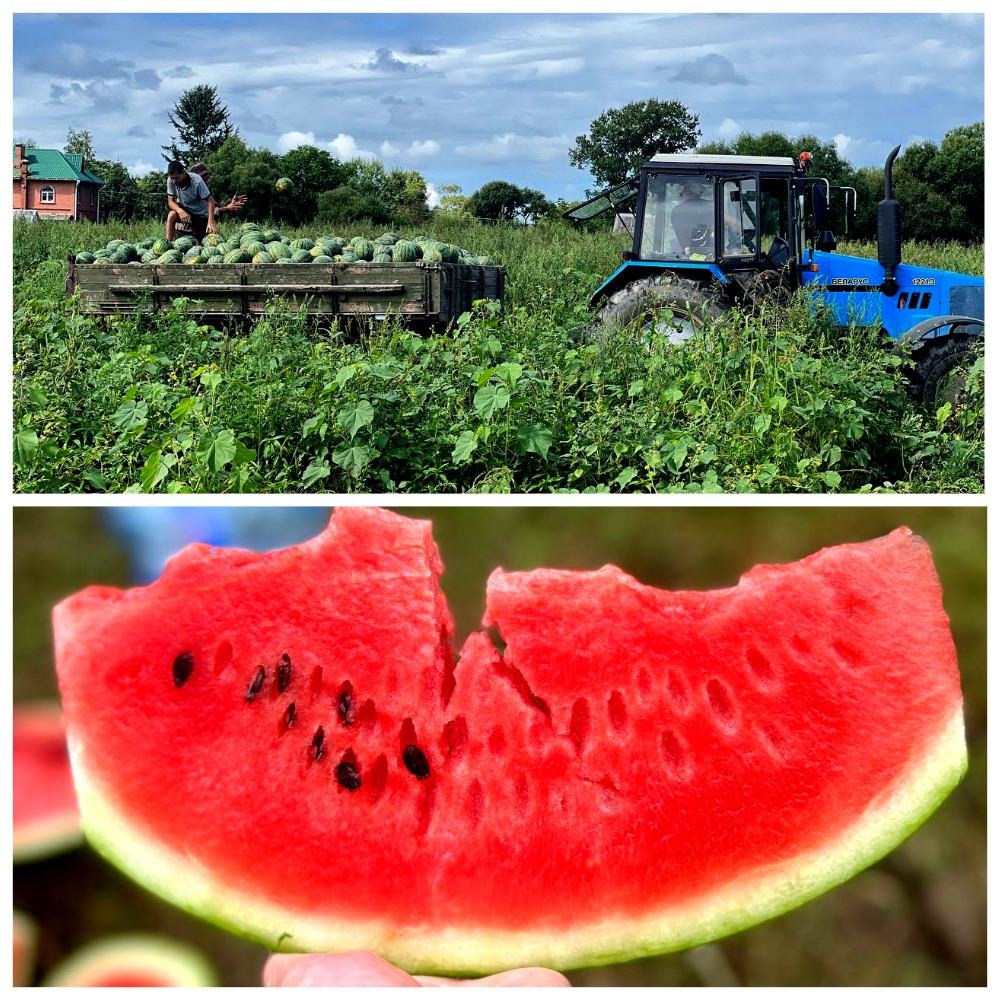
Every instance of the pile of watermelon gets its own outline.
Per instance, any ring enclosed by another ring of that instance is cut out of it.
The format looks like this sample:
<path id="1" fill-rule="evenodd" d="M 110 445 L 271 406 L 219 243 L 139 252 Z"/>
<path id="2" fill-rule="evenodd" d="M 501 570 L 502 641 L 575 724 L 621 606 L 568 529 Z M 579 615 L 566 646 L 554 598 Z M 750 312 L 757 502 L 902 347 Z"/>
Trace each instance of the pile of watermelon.
<path id="1" fill-rule="evenodd" d="M 115 238 L 97 251 L 77 253 L 75 259 L 77 264 L 119 265 L 132 264 L 224 264 L 269 263 L 284 264 L 375 263 L 412 262 L 420 260 L 469 265 L 490 265 L 494 263 L 489 257 L 477 255 L 462 247 L 422 234 L 405 239 L 395 232 L 386 232 L 375 238 L 320 235 L 314 238 L 286 236 L 276 229 L 265 229 L 255 222 L 246 222 L 227 238 L 217 232 L 207 234 L 200 245 L 188 234 L 171 241 L 163 237 L 149 237 L 134 243 Z"/>

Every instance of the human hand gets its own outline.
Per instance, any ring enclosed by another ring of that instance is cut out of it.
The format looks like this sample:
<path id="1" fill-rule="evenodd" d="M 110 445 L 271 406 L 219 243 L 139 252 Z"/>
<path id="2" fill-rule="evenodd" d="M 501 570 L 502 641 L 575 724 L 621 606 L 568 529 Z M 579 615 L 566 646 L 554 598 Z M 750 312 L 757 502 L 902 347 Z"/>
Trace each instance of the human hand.
<path id="1" fill-rule="evenodd" d="M 263 986 L 387 986 L 410 987 L 435 986 L 570 986 L 568 980 L 558 972 L 542 968 L 528 968 L 516 969 L 479 979 L 461 980 L 430 976 L 412 976 L 369 951 L 348 951 L 334 954 L 274 954 L 268 960 L 263 971 Z"/>

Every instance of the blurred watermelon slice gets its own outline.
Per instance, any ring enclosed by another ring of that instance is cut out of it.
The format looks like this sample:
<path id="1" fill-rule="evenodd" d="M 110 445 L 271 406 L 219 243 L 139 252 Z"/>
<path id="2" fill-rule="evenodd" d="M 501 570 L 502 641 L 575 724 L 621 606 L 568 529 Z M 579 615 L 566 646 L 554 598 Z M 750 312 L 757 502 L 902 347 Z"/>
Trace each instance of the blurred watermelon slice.
<path id="1" fill-rule="evenodd" d="M 961 693 L 954 647 L 929 549 L 906 528 L 867 543 L 840 545 L 788 566 L 758 566 L 728 590 L 669 593 L 642 585 L 613 566 L 594 572 L 493 573 L 484 624 L 497 626 L 506 646 L 501 655 L 483 632 L 468 637 L 456 666 L 451 651 L 452 622 L 438 584 L 442 566 L 428 524 L 378 509 L 339 509 L 319 538 L 265 555 L 193 545 L 171 561 L 159 582 L 129 591 L 94 586 L 62 602 L 54 611 L 57 663 L 85 827 L 97 848 L 137 880 L 182 907 L 280 950 L 370 948 L 409 970 L 463 974 L 531 964 L 568 968 L 698 945 L 786 911 L 847 879 L 891 850 L 927 818 L 961 778 L 966 765 Z"/>
<path id="2" fill-rule="evenodd" d="M 43 986 L 52 987 L 207 987 L 216 985 L 216 976 L 211 964 L 198 950 L 184 943 L 155 935 L 121 935 L 96 940 L 70 956 L 47 977 Z"/>
<path id="3" fill-rule="evenodd" d="M 13 861 L 19 863 L 42 859 L 79 845 L 83 837 L 67 749 L 65 725 L 61 708 L 55 703 L 15 704 L 13 714 Z"/>

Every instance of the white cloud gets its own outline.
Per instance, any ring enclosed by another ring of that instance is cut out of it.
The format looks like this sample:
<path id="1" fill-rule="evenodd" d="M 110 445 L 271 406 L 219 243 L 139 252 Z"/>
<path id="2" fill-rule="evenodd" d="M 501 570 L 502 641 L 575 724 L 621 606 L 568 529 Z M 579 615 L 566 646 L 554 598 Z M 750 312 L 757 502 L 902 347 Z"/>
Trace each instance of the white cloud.
<path id="1" fill-rule="evenodd" d="M 716 129 L 716 136 L 719 140 L 728 142 L 734 140 L 746 130 L 738 122 L 731 118 L 727 117 L 720 123 Z"/>
<path id="2" fill-rule="evenodd" d="M 376 155 L 371 151 L 360 148 L 353 136 L 343 133 L 339 133 L 334 139 L 328 142 L 326 146 L 335 157 L 340 160 L 349 160 L 355 158 L 373 159 Z"/>
<path id="3" fill-rule="evenodd" d="M 140 159 L 141 160 L 134 161 L 132 165 L 127 168 L 130 175 L 137 177 L 142 177 L 157 169 L 157 165 L 148 163 Z M 163 169 L 162 164 L 158 169 Z"/>
<path id="4" fill-rule="evenodd" d="M 387 140 L 381 144 L 379 149 L 381 156 L 385 159 L 391 159 L 399 155 L 400 149 Z"/>
<path id="5" fill-rule="evenodd" d="M 413 141 L 407 149 L 405 155 L 406 159 L 418 159 L 435 156 L 440 150 L 440 144 L 433 140 Z"/>
<path id="6" fill-rule="evenodd" d="M 277 142 L 277 146 L 280 153 L 285 153 L 295 148 L 305 145 L 318 146 L 313 132 L 290 131 L 280 135 Z"/>
<path id="7" fill-rule="evenodd" d="M 426 201 L 428 208 L 433 209 L 439 207 L 441 203 L 441 197 L 435 186 L 431 182 L 426 182 L 426 190 L 427 194 Z"/>
<path id="8" fill-rule="evenodd" d="M 457 153 L 477 160 L 496 163 L 514 161 L 543 161 L 565 156 L 574 141 L 568 136 L 523 136 L 513 132 L 508 132 L 501 135 L 495 135 L 490 140 L 455 147 Z"/>

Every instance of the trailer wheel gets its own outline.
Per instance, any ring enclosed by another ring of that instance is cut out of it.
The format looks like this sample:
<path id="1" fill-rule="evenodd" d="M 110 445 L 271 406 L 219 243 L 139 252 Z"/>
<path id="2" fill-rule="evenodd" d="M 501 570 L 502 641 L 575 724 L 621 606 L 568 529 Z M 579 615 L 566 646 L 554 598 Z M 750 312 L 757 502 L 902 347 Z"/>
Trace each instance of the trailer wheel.
<path id="1" fill-rule="evenodd" d="M 918 399 L 936 409 L 946 402 L 950 402 L 954 411 L 965 402 L 968 373 L 973 364 L 982 345 L 982 338 L 950 336 L 931 343 L 916 359 L 916 367 L 912 382 L 912 390 Z"/>
<path id="2" fill-rule="evenodd" d="M 724 314 L 724 308 L 712 292 L 699 284 L 668 274 L 637 280 L 611 295 L 600 310 L 589 334 L 595 339 L 603 339 L 612 328 L 639 325 L 646 336 L 657 335 L 674 344 L 680 344 L 719 320 Z"/>

